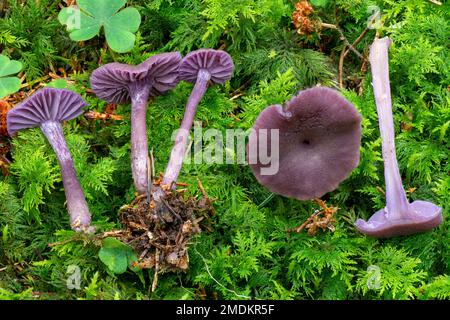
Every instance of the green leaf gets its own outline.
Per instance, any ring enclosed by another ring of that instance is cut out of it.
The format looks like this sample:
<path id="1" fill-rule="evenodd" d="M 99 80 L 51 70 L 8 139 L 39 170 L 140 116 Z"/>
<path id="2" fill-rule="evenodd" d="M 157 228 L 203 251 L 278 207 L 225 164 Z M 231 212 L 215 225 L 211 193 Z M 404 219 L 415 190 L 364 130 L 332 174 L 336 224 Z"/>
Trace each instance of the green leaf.
<path id="1" fill-rule="evenodd" d="M 76 92 L 76 87 L 68 82 L 67 80 L 60 78 L 61 79 L 57 79 L 47 84 L 46 87 L 48 87 L 60 89 L 68 89 L 73 91 Z"/>
<path id="2" fill-rule="evenodd" d="M 107 238 L 103 240 L 103 245 L 99 252 L 99 257 L 102 262 L 107 266 L 110 271 L 116 274 L 120 274 L 124 273 L 127 269 L 129 265 L 129 258 L 131 255 L 132 249 L 118 240 L 114 238 Z"/>
<path id="3" fill-rule="evenodd" d="M 87 13 L 96 18 L 106 20 L 116 13 L 118 10 L 126 4 L 126 0 L 78 0 L 77 3 L 80 8 Z"/>
<path id="4" fill-rule="evenodd" d="M 116 14 L 111 17 L 106 21 L 105 26 L 117 28 L 120 26 L 124 30 L 131 32 L 129 33 L 134 33 L 138 31 L 140 24 L 141 18 L 138 10 L 134 8 L 127 8 Z"/>
<path id="5" fill-rule="evenodd" d="M 7 77 L 20 72 L 22 68 L 22 64 L 18 61 L 11 60 L 7 57 L 3 55 L 0 55 L 0 99 L 10 94 L 14 93 L 20 89 L 21 82 L 20 79 L 13 77 Z"/>
<path id="6" fill-rule="evenodd" d="M 18 61 L 11 60 L 7 57 L 2 55 L 0 55 L 0 77 L 3 77 L 12 75 L 17 73 L 21 71 L 22 67 L 22 64 Z"/>
<path id="7" fill-rule="evenodd" d="M 21 83 L 20 79 L 16 78 L 9 77 L 7 78 L 0 78 L 0 98 L 2 98 L 10 94 L 14 93 L 20 89 Z"/>
<path id="8" fill-rule="evenodd" d="M 106 39 L 108 44 L 112 50 L 121 53 L 128 52 L 134 47 L 135 39 L 134 33 L 138 31 L 141 21 L 141 17 L 137 9 L 129 7 L 119 12 L 120 8 L 124 6 L 126 2 L 125 0 L 83 0 L 77 1 L 78 7 L 73 6 L 62 9 L 58 17 L 60 23 L 67 26 L 67 30 L 70 34 L 70 38 L 75 41 L 83 41 L 88 40 L 99 34 L 101 28 L 104 27 Z"/>

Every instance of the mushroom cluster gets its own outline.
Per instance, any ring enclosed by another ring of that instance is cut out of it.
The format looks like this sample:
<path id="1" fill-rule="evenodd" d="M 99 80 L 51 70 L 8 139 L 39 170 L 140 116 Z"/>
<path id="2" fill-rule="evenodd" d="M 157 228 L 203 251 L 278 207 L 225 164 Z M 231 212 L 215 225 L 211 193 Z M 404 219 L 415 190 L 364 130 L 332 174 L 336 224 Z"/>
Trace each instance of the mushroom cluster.
<path id="1" fill-rule="evenodd" d="M 92 89 L 98 98 L 114 104 L 131 104 L 131 170 L 136 191 L 140 194 L 153 193 L 156 200 L 161 199 L 164 194 L 162 187 L 176 182 L 180 171 L 187 146 L 187 141 L 197 108 L 209 85 L 223 83 L 231 78 L 234 68 L 232 58 L 222 50 L 201 49 L 188 54 L 183 60 L 179 51 L 154 55 L 138 65 L 130 65 L 118 63 L 110 63 L 100 67 L 93 72 L 90 79 Z M 74 164 L 63 134 L 62 122 L 74 119 L 83 113 L 82 109 L 87 105 L 83 98 L 74 92 L 65 89 L 43 88 L 7 113 L 7 129 L 10 136 L 21 130 L 39 126 L 53 148 L 59 161 L 67 202 L 67 206 L 72 227 L 75 231 L 92 232 L 91 217 L 82 188 L 77 178 Z M 185 115 L 173 148 L 163 181 L 156 190 L 151 190 L 148 173 L 150 169 L 147 133 L 147 107 L 150 98 L 161 95 L 175 87 L 180 80 L 196 83 L 187 104 Z"/>
<path id="2" fill-rule="evenodd" d="M 131 102 L 131 144 L 132 174 L 136 190 L 140 193 L 144 193 L 148 191 L 148 172 L 149 168 L 148 157 L 148 146 L 146 118 L 148 101 L 150 97 L 158 96 L 175 87 L 178 83 L 178 69 L 181 58 L 180 52 L 166 53 L 153 56 L 136 66 L 117 63 L 113 63 L 107 64 L 95 70 L 92 74 L 90 80 L 92 89 L 98 97 L 110 103 L 121 104 L 126 104 Z"/>
<path id="3" fill-rule="evenodd" d="M 147 137 L 146 114 L 149 97 L 160 95 L 175 87 L 181 79 L 195 84 L 193 91 L 187 103 L 185 114 L 176 138 L 161 186 L 170 185 L 175 183 L 181 170 L 183 159 L 186 151 L 189 134 L 193 123 L 197 107 L 210 84 L 220 84 L 230 79 L 234 69 L 234 65 L 230 56 L 225 51 L 209 49 L 201 49 L 190 53 L 183 60 L 179 52 L 156 55 L 136 66 L 113 63 L 107 64 L 95 70 L 90 79 L 92 89 L 98 97 L 110 103 L 123 104 L 131 102 L 132 106 L 131 123 L 131 137 L 132 171 L 134 182 L 137 192 L 142 194 L 152 192 L 149 188 L 148 174 L 150 167 L 148 153 L 149 147 Z M 160 199 L 163 194 L 162 188 L 160 187 L 153 192 L 155 200 Z"/>
<path id="4" fill-rule="evenodd" d="M 209 86 L 223 83 L 230 79 L 234 70 L 234 63 L 229 54 L 221 50 L 201 49 L 190 53 L 183 58 L 179 52 L 164 53 L 153 56 L 136 66 L 117 63 L 111 63 L 100 67 L 93 72 L 90 81 L 93 92 L 101 99 L 114 104 L 131 104 L 131 171 L 135 187 L 140 197 L 146 194 L 148 199 L 153 198 L 153 206 L 159 213 L 151 216 L 151 224 L 170 210 L 179 221 L 177 227 L 193 221 L 184 221 L 177 212 L 168 206 L 168 202 L 176 203 L 180 198 L 167 194 L 176 184 L 188 146 L 188 140 L 197 109 Z M 359 163 L 361 136 L 361 116 L 354 106 L 334 89 L 323 87 L 315 87 L 301 91 L 283 106 L 279 105 L 270 106 L 261 112 L 255 123 L 247 146 L 249 165 L 258 182 L 274 193 L 300 200 L 316 199 L 336 189 Z M 396 157 L 394 127 L 389 83 L 388 50 L 390 39 L 375 39 L 370 51 L 374 91 L 379 118 L 385 169 L 387 207 L 375 213 L 368 221 L 358 219 L 356 226 L 361 233 L 376 237 L 388 237 L 430 230 L 442 222 L 442 209 L 433 203 L 419 200 L 412 203 L 408 203 L 402 184 Z M 60 165 L 71 226 L 76 231 L 93 232 L 90 212 L 81 186 L 78 180 L 71 154 L 64 138 L 62 123 L 80 116 L 87 104 L 80 95 L 65 89 L 43 88 L 7 113 L 7 129 L 10 136 L 21 130 L 39 126 L 54 150 Z M 185 113 L 176 137 L 164 175 L 159 183 L 153 188 L 153 181 L 149 181 L 149 145 L 147 135 L 147 108 L 149 100 L 174 88 L 181 80 L 195 84 L 186 104 Z M 168 208 L 164 212 L 160 212 L 161 202 Z"/>

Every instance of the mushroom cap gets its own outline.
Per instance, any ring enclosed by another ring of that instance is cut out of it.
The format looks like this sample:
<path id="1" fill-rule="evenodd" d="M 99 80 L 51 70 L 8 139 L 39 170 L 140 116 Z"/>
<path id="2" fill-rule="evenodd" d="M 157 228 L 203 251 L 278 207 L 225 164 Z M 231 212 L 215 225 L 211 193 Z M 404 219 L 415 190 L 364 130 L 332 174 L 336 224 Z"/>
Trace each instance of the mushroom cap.
<path id="1" fill-rule="evenodd" d="M 257 180 L 271 191 L 284 196 L 304 200 L 317 198 L 337 188 L 340 183 L 346 179 L 359 162 L 361 134 L 361 117 L 355 107 L 335 90 L 324 87 L 316 87 L 302 91 L 287 103 L 284 109 L 279 105 L 271 106 L 267 108 L 259 115 L 253 128 L 255 134 L 251 134 L 249 140 L 249 146 L 258 146 L 260 154 L 276 156 L 276 150 L 272 150 L 272 144 L 271 129 L 279 129 L 279 142 L 273 146 L 279 148 L 279 156 L 272 160 L 272 164 L 262 164 L 259 155 L 255 162 L 249 164 Z M 261 169 L 271 166 L 278 165 L 278 172 L 266 176 Z M 267 145 L 264 136 L 260 135 L 262 129 L 267 129 Z"/>
<path id="2" fill-rule="evenodd" d="M 180 65 L 179 74 L 180 79 L 188 82 L 195 83 L 197 79 L 198 74 L 201 69 L 207 70 L 211 75 L 211 82 L 215 84 L 221 84 L 230 79 L 234 70 L 234 64 L 230 55 L 226 52 L 221 50 L 205 49 L 199 49 L 201 50 L 194 51 L 185 56 Z"/>
<path id="3" fill-rule="evenodd" d="M 65 89 L 47 88 L 43 88 L 38 91 L 7 113 L 7 121 L 8 133 L 11 136 L 18 131 L 25 129 L 39 126 L 44 122 L 50 121 L 61 122 L 70 120 L 79 116 L 83 113 L 82 109 L 88 105 L 80 95 L 70 90 Z"/>
<path id="4" fill-rule="evenodd" d="M 133 84 L 139 83 L 150 86 L 150 95 L 155 96 L 160 95 L 173 88 L 178 84 L 178 68 L 182 58 L 180 52 L 173 52 L 155 55 L 149 58 L 137 66 L 118 63 L 110 63 L 96 69 L 92 74 L 90 79 L 91 87 L 95 94 L 100 98 L 110 103 L 123 104 L 130 102 L 132 93 L 130 91 L 134 89 Z"/>
<path id="5" fill-rule="evenodd" d="M 404 213 L 401 219 L 394 220 L 390 219 L 385 208 L 378 211 L 373 215 L 370 218 L 367 222 L 361 219 L 358 219 L 355 224 L 357 228 L 361 233 L 378 238 L 386 238 L 395 236 L 408 235 L 421 232 L 428 231 L 436 227 L 443 221 L 442 212 L 442 208 L 428 201 L 417 200 L 408 205 L 407 212 Z"/>

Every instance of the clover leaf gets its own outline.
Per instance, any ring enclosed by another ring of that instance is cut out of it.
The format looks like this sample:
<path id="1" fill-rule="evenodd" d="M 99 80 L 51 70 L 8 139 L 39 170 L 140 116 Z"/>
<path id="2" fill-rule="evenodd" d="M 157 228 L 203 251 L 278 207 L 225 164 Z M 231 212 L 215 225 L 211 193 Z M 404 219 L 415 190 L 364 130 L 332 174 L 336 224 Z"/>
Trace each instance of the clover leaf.
<path id="1" fill-rule="evenodd" d="M 67 30 L 70 34 L 70 38 L 75 41 L 83 41 L 91 39 L 99 34 L 102 27 L 104 28 L 105 36 L 108 44 L 112 50 L 121 53 L 128 52 L 134 47 L 135 39 L 134 33 L 137 32 L 141 22 L 141 16 L 136 8 L 128 7 L 118 12 L 126 3 L 126 0 L 77 0 L 77 6 L 72 6 L 62 9 L 58 16 L 60 23 L 67 26 Z"/>
<path id="2" fill-rule="evenodd" d="M 138 260 L 136 255 L 132 249 L 132 248 L 114 238 L 107 238 L 103 240 L 102 247 L 99 252 L 99 257 L 102 262 L 107 266 L 109 270 L 115 274 L 121 274 L 127 270 L 128 266 L 132 271 L 137 272 L 141 269 L 135 266 Z"/>
<path id="3" fill-rule="evenodd" d="M 17 61 L 11 60 L 7 57 L 3 55 L 0 55 L 0 99 L 19 90 L 21 85 L 21 81 L 16 77 L 10 77 L 10 76 L 19 72 L 22 70 L 22 64 Z"/>

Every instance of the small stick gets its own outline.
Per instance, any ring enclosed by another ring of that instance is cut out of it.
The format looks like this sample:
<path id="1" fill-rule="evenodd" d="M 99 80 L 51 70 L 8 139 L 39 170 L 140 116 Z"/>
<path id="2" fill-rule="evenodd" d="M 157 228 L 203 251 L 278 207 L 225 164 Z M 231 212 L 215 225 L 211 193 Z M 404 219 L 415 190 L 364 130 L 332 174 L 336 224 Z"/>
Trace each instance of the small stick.
<path id="1" fill-rule="evenodd" d="M 148 161 L 146 162 L 150 164 L 150 167 L 148 171 L 149 177 L 148 176 L 147 191 L 147 198 L 149 206 L 149 208 L 151 208 L 152 192 L 154 185 L 153 180 L 154 182 L 155 172 L 155 167 L 154 162 L 155 164 L 153 153 L 153 147 L 150 152 L 150 158 L 146 160 Z"/>
<path id="2" fill-rule="evenodd" d="M 339 81 L 339 86 L 342 90 L 344 88 L 343 81 L 343 73 L 344 61 L 346 54 L 345 55 L 347 46 L 346 48 L 346 45 L 341 52 L 339 62 L 339 77 L 338 75 Z"/>
<path id="3" fill-rule="evenodd" d="M 178 220 L 182 222 L 183 221 L 181 217 L 180 217 L 178 213 L 176 213 L 173 209 L 167 202 L 164 198 L 161 198 L 161 199 L 163 203 L 169 210 Z"/>
<path id="4" fill-rule="evenodd" d="M 145 257 L 149 250 L 149 248 L 146 248 L 141 254 L 139 258 L 139 260 L 141 260 Z"/>
<path id="5" fill-rule="evenodd" d="M 201 181 L 198 177 L 197 179 L 198 185 L 201 192 L 202 192 L 202 196 L 206 199 L 208 198 L 207 195 L 207 194 Z"/>
<path id="6" fill-rule="evenodd" d="M 63 245 L 71 242 L 75 240 L 76 239 L 69 239 L 64 241 L 58 242 L 50 243 L 49 242 L 48 247 L 54 247 L 59 245 Z"/>
<path id="7" fill-rule="evenodd" d="M 21 89 L 28 88 L 26 87 L 31 87 L 35 84 L 40 82 L 45 81 L 51 78 L 49 75 L 45 75 L 47 76 L 42 77 L 28 83 L 25 83 L 21 85 Z M 23 79 L 25 77 L 24 75 Z"/>
<path id="8" fill-rule="evenodd" d="M 307 219 L 303 224 L 296 228 L 290 229 L 288 229 L 288 232 L 293 232 L 300 233 L 309 223 L 313 221 L 314 220 L 312 219 L 322 213 L 320 212 L 322 211 L 316 210 L 316 212 Z"/>
<path id="9" fill-rule="evenodd" d="M 160 256 L 159 258 L 160 253 L 158 248 L 156 248 L 155 257 L 155 270 L 154 277 L 151 289 L 151 292 L 155 292 L 156 288 L 157 288 L 158 280 L 159 262 Z"/>
<path id="10" fill-rule="evenodd" d="M 340 28 L 333 24 L 321 23 L 321 26 L 327 28 L 335 30 L 340 34 L 341 40 L 343 40 L 347 47 L 348 46 L 360 59 L 365 60 L 364 56 L 355 49 L 352 44 L 349 43 L 349 42 Z"/>
<path id="11" fill-rule="evenodd" d="M 344 60 L 347 55 L 348 55 L 349 51 L 348 47 L 346 45 L 340 55 L 339 66 L 339 83 L 341 90 L 343 87 L 343 72 Z M 351 47 L 355 48 L 364 37 L 370 29 L 367 26 L 363 31 L 353 43 Z M 370 21 L 368 25 L 372 24 L 376 17 L 375 15 Z M 365 57 L 362 62 L 366 61 Z"/>
<path id="12" fill-rule="evenodd" d="M 102 239 L 109 237 L 113 237 L 118 236 L 122 234 L 123 234 L 123 230 L 112 230 L 114 231 L 109 231 L 105 232 L 102 234 L 98 235 L 99 238 Z"/>

